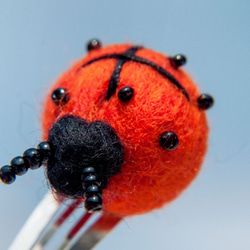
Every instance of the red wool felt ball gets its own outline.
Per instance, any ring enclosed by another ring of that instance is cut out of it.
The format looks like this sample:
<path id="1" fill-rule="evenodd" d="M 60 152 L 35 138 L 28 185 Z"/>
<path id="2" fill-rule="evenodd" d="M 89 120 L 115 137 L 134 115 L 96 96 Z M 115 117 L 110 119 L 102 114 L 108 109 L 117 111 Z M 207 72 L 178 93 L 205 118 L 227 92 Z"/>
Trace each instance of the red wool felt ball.
<path id="1" fill-rule="evenodd" d="M 183 55 L 169 57 L 143 47 L 128 44 L 103 47 L 92 44 L 86 57 L 80 60 L 69 70 L 63 74 L 48 94 L 42 119 L 43 131 L 43 139 L 51 144 L 53 158 L 49 159 L 47 174 L 53 190 L 60 195 L 85 200 L 87 210 L 102 210 L 121 217 L 125 216 L 145 213 L 160 207 L 176 198 L 192 181 L 198 174 L 207 148 L 208 130 L 207 120 L 204 109 L 211 107 L 211 97 L 205 94 L 201 97 L 194 82 L 180 67 L 187 61 Z"/>

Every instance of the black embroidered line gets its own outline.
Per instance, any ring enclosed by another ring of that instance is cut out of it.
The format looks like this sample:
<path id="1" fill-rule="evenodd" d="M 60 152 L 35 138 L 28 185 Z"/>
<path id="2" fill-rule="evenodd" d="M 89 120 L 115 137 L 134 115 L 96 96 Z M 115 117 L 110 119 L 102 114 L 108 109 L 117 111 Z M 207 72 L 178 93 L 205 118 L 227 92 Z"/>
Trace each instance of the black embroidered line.
<path id="1" fill-rule="evenodd" d="M 158 72 L 169 80 L 176 86 L 178 87 L 187 99 L 189 101 L 190 99 L 188 94 L 184 87 L 183 87 L 175 77 L 163 68 L 155 63 L 147 59 L 134 55 L 135 52 L 142 47 L 140 47 L 136 46 L 131 48 L 125 52 L 120 54 L 107 54 L 103 56 L 93 59 L 82 66 L 80 69 L 100 60 L 107 59 L 115 58 L 119 59 L 118 61 L 111 77 L 110 83 L 107 98 L 106 97 L 107 101 L 114 93 L 118 84 L 117 79 L 119 82 L 119 76 L 121 69 L 123 65 L 126 61 L 132 61 L 144 64 L 149 66 L 153 68 Z"/>
<path id="2" fill-rule="evenodd" d="M 111 77 L 109 82 L 108 93 L 106 99 L 107 100 L 109 100 L 113 94 L 115 94 L 116 89 L 118 86 L 120 77 L 120 73 L 122 69 L 122 67 L 126 61 L 131 60 L 128 58 L 119 58 L 117 62 L 114 70 Z M 132 47 L 123 53 L 123 55 L 125 55 L 129 57 L 134 55 L 134 53 L 141 47 Z"/>

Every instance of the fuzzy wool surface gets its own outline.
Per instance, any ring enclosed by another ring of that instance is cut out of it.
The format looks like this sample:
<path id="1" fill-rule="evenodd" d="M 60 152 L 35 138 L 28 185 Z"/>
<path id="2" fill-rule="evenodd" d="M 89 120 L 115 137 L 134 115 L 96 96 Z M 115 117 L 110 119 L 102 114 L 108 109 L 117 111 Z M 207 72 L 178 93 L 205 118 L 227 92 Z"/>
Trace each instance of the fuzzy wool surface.
<path id="1" fill-rule="evenodd" d="M 109 81 L 118 59 L 102 59 L 82 68 L 80 67 L 92 59 L 111 53 L 122 53 L 131 47 L 131 45 L 113 45 L 89 52 L 86 57 L 78 61 L 71 69 L 64 73 L 52 88 L 46 99 L 45 108 L 42 119 L 43 127 L 43 139 L 48 140 L 48 133 L 54 122 L 65 115 L 73 115 L 78 116 L 89 122 L 97 120 L 106 122 L 115 130 L 121 141 L 124 148 L 124 162 L 121 168 L 121 172 L 110 178 L 107 188 L 103 190 L 103 210 L 121 217 L 126 216 L 145 213 L 162 206 L 178 197 L 197 175 L 199 171 L 207 148 L 208 128 L 205 111 L 198 108 L 197 98 L 199 94 L 197 87 L 189 76 L 182 69 L 173 67 L 168 57 L 160 53 L 147 49 L 137 50 L 136 55 L 147 59 L 161 66 L 175 77 L 186 90 L 190 98 L 190 102 L 174 84 L 149 66 L 137 62 L 127 61 L 122 68 L 118 87 L 115 94 L 109 100 L 105 100 L 108 91 Z M 172 131 L 176 133 L 179 139 L 179 146 L 173 151 L 163 150 L 159 143 L 159 136 L 165 131 Z M 56 106 L 51 99 L 51 92 L 59 86 L 69 91 L 69 102 L 62 106 Z M 134 97 L 128 102 L 122 102 L 117 98 L 118 91 L 127 86 L 134 88 Z"/>

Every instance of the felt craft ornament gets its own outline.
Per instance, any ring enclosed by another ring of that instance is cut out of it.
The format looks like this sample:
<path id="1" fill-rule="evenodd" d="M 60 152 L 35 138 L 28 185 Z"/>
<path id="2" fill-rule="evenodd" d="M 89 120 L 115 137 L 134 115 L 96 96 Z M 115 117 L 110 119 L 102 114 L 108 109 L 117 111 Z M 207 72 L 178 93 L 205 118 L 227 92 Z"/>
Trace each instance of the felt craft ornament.
<path id="1" fill-rule="evenodd" d="M 36 169 L 44 164 L 50 187 L 60 199 L 68 198 L 85 201 L 85 209 L 90 212 L 102 210 L 107 213 L 120 217 L 145 213 L 160 207 L 176 198 L 191 182 L 198 174 L 207 148 L 208 128 L 205 111 L 213 105 L 213 98 L 207 94 L 200 94 L 192 80 L 180 67 L 186 63 L 186 56 L 179 54 L 173 57 L 169 57 L 143 47 L 126 44 L 102 47 L 98 40 L 94 39 L 89 42 L 87 56 L 80 60 L 57 81 L 47 96 L 42 117 L 43 140 L 37 147 L 26 150 L 22 155 L 11 160 L 10 164 L 2 167 L 0 171 L 0 177 L 3 183 L 10 184 L 15 180 L 16 175 L 24 175 L 28 169 Z"/>

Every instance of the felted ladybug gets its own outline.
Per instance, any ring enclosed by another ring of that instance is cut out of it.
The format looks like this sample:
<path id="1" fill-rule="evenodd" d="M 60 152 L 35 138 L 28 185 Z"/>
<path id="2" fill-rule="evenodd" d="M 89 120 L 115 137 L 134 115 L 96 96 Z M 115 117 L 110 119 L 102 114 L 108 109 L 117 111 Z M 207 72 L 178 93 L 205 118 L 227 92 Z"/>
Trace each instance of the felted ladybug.
<path id="1" fill-rule="evenodd" d="M 46 168 L 46 175 L 53 191 L 60 197 L 64 197 L 85 200 L 85 209 L 90 212 L 102 210 L 121 217 L 125 216 L 145 213 L 160 207 L 176 198 L 191 182 L 199 172 L 207 148 L 208 128 L 205 111 L 213 105 L 213 98 L 207 94 L 200 94 L 192 80 L 180 67 L 186 63 L 186 56 L 179 54 L 173 57 L 169 57 L 143 47 L 127 44 L 102 47 L 100 41 L 93 39 L 88 44 L 88 55 L 80 60 L 58 80 L 47 96 L 42 117 L 43 141 L 35 148 L 26 150 L 23 155 L 15 158 L 7 165 L 1 168 L 0 173 L 1 180 L 6 184 L 10 184 L 15 180 L 15 176 L 25 174 L 29 168 L 34 170 L 44 164 Z"/>

